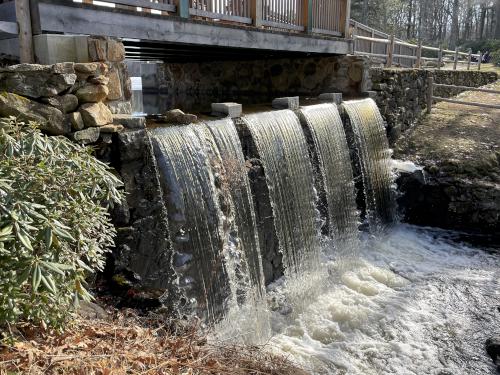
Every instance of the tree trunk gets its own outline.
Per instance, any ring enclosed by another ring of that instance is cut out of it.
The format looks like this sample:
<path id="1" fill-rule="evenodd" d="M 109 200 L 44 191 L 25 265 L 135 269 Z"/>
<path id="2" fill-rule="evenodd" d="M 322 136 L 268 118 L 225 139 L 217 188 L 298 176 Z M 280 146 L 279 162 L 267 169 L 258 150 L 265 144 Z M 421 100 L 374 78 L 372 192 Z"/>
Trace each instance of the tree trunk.
<path id="1" fill-rule="evenodd" d="M 453 2 L 452 17 L 452 23 L 450 39 L 450 45 L 451 49 L 455 49 L 458 43 L 459 35 L 459 7 L 460 3 L 459 0 L 454 0 Z"/>
<path id="2" fill-rule="evenodd" d="M 481 4 L 480 9 L 479 28 L 479 36 L 478 34 L 479 39 L 482 39 L 484 34 L 485 23 L 486 15 L 486 8 L 484 4 Z"/>
<path id="3" fill-rule="evenodd" d="M 500 38 L 500 0 L 496 0 L 495 15 L 496 13 L 495 34 L 495 38 Z"/>
<path id="4" fill-rule="evenodd" d="M 368 22 L 368 16 L 369 4 L 369 0 L 363 0 L 362 7 L 362 21 L 360 21 L 364 24 L 367 24 Z"/>
<path id="5" fill-rule="evenodd" d="M 407 39 L 411 39 L 412 37 L 412 26 L 413 8 L 413 0 L 409 0 L 408 12 L 407 35 Z"/>

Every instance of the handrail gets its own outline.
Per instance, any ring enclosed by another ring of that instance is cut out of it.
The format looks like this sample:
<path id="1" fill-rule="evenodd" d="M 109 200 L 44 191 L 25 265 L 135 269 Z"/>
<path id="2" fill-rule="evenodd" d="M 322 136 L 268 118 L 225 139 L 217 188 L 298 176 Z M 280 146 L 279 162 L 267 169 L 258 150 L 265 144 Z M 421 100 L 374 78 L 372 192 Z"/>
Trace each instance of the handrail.
<path id="1" fill-rule="evenodd" d="M 245 25 L 251 25 L 257 28 L 266 28 L 296 32 L 302 32 L 347 38 L 349 36 L 348 27 L 350 0 L 98 0 L 85 0 L 82 4 L 106 5 L 129 8 L 148 13 L 153 13 L 167 16 L 171 13 L 175 13 L 183 18 L 197 17 L 216 22 L 225 21 Z M 71 0 L 75 2 L 82 3 L 82 0 Z"/>
<path id="2" fill-rule="evenodd" d="M 354 41 L 354 54 L 380 58 L 385 60 L 386 67 L 390 67 L 395 63 L 403 66 L 421 68 L 422 62 L 429 61 L 433 61 L 437 62 L 437 69 L 441 69 L 442 63 L 445 62 L 453 63 L 453 70 L 457 69 L 458 64 L 467 64 L 467 70 L 470 70 L 471 65 L 477 64 L 479 71 L 481 65 L 482 53 L 472 54 L 472 51 L 464 52 L 456 50 L 451 50 L 430 46 L 424 45 L 420 42 L 415 44 L 395 38 L 394 35 L 390 35 L 353 20 L 350 21 L 351 30 L 351 34 Z M 429 51 L 437 53 L 437 57 L 432 57 L 422 56 L 422 51 Z M 464 60 L 459 60 L 463 57 L 467 58 Z M 471 60 L 474 58 L 477 62 Z"/>

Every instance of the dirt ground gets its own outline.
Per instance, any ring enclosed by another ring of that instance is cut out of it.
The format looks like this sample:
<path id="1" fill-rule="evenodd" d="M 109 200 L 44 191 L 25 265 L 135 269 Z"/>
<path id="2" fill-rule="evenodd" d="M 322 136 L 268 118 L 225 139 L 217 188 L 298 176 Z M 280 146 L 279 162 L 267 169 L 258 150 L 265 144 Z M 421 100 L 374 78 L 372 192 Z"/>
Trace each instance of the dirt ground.
<path id="1" fill-rule="evenodd" d="M 465 176 L 469 178 L 481 178 L 496 182 L 500 182 L 500 110 L 476 107 L 459 104 L 441 102 L 433 106 L 431 114 L 425 116 L 419 125 L 406 133 L 396 144 L 394 148 L 396 158 L 412 161 L 424 167 L 432 173 L 442 173 Z M 457 96 L 456 99 L 466 101 L 500 105 L 500 94 L 467 91 Z M 500 90 L 500 81 L 483 87 Z"/>

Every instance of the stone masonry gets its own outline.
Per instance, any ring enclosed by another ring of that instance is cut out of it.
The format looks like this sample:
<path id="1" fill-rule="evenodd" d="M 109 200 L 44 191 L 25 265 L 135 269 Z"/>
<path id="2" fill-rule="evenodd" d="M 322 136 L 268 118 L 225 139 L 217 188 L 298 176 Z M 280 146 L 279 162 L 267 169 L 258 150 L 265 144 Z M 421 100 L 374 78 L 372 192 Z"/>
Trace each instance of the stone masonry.
<path id="1" fill-rule="evenodd" d="M 427 78 L 433 75 L 435 83 L 477 87 L 491 83 L 498 79 L 497 74 L 493 72 L 438 70 L 424 70 L 395 68 L 391 69 L 379 68 L 371 68 L 370 74 L 372 89 L 375 93 L 375 100 L 387 124 L 387 129 L 390 142 L 394 143 L 403 132 L 415 125 L 426 109 L 426 102 L 428 87 Z M 447 98 L 458 94 L 464 90 L 444 88 L 436 88 L 433 95 Z"/>
<path id="2" fill-rule="evenodd" d="M 0 68 L 0 116 L 15 116 L 22 121 L 37 121 L 44 132 L 50 135 L 65 135 L 76 142 L 83 144 L 89 144 L 101 142 L 110 143 L 112 133 L 120 132 L 126 127 L 141 127 L 140 120 L 130 120 L 131 107 L 130 103 L 131 93 L 130 82 L 124 61 L 125 53 L 123 44 L 117 40 L 99 37 L 88 37 L 88 52 L 91 62 L 80 63 L 68 62 L 50 65 L 22 64 Z"/>

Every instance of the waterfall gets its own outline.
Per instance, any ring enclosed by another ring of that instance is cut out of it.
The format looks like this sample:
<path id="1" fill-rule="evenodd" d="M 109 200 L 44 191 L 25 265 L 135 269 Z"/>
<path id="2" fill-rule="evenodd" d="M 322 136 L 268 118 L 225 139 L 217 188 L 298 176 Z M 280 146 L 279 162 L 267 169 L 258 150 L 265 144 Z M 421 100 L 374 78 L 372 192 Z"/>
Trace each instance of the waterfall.
<path id="1" fill-rule="evenodd" d="M 233 209 L 235 216 L 235 224 L 237 232 L 236 236 L 238 243 L 245 255 L 251 284 L 254 285 L 259 296 L 263 296 L 265 292 L 264 278 L 262 268 L 262 263 L 252 198 L 246 165 L 239 138 L 233 123 L 230 119 L 208 122 L 207 125 L 214 139 L 219 151 L 224 168 L 226 187 L 230 193 L 232 198 Z"/>
<path id="2" fill-rule="evenodd" d="M 284 272 L 288 280 L 313 272 L 317 269 L 319 252 L 318 237 L 317 212 L 315 208 L 316 195 L 313 184 L 313 170 L 308 154 L 307 143 L 298 119 L 292 111 L 288 110 L 277 111 L 254 114 L 243 117 L 243 121 L 250 132 L 263 166 L 273 212 L 275 229 L 283 259 Z"/>
<path id="3" fill-rule="evenodd" d="M 265 285 L 260 248 L 253 202 L 248 175 L 248 172 L 237 131 L 231 118 L 206 123 L 220 156 L 223 168 L 221 181 L 224 189 L 231 197 L 230 203 L 232 215 L 234 220 L 230 233 L 231 253 L 226 257 L 227 267 L 236 271 L 236 279 L 240 284 L 239 289 L 232 292 L 237 295 L 237 304 L 233 304 L 227 313 L 226 318 L 217 328 L 218 333 L 223 337 L 234 336 L 236 332 L 245 341 L 254 343 L 267 341 L 269 334 L 269 326 L 265 296 Z M 238 259 L 241 255 L 245 259 Z"/>
<path id="4" fill-rule="evenodd" d="M 304 131 L 312 138 L 313 145 L 312 149 L 313 157 L 318 164 L 320 177 L 324 191 L 327 215 L 326 220 L 328 227 L 328 232 L 333 239 L 336 246 L 336 252 L 347 254 L 352 253 L 357 245 L 355 239 L 357 238 L 358 212 L 356 208 L 352 166 L 347 142 L 342 122 L 336 104 L 320 104 L 300 108 L 300 114 L 301 120 L 305 125 Z"/>
<path id="5" fill-rule="evenodd" d="M 211 169 L 211 162 L 199 133 L 194 126 L 159 128 L 152 130 L 153 143 L 169 218 L 169 229 L 173 243 L 174 257 L 174 267 L 179 276 L 179 286 L 186 299 L 185 311 L 191 308 L 194 312 L 205 315 L 212 322 L 226 310 L 231 298 L 230 286 L 223 253 L 226 243 L 227 222 L 219 204 L 218 190 Z"/>
<path id="6" fill-rule="evenodd" d="M 356 151 L 356 156 L 362 178 L 366 208 L 366 214 L 369 223 L 374 231 L 394 221 L 394 207 L 391 188 L 392 178 L 390 165 L 391 153 L 386 135 L 383 119 L 375 102 L 371 99 L 344 101 L 343 106 L 350 120 L 346 125 L 347 131 L 352 137 L 351 141 Z"/>

